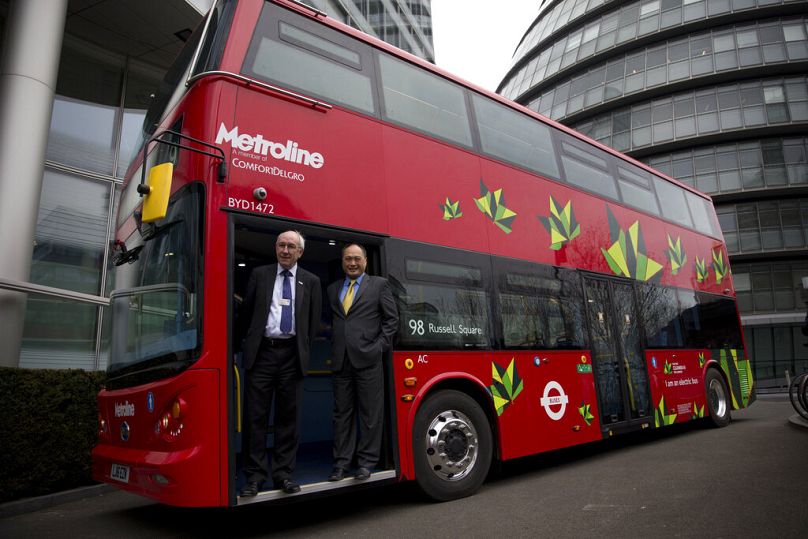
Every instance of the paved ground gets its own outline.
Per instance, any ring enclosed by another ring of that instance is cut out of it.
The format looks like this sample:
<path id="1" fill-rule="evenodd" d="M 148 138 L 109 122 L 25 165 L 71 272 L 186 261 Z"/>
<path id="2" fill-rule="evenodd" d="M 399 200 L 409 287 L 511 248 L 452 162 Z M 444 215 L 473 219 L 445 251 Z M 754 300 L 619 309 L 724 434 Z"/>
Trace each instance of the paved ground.
<path id="1" fill-rule="evenodd" d="M 412 485 L 398 485 L 282 506 L 252 505 L 236 509 L 196 510 L 170 508 L 116 490 L 58 506 L 0 520 L 0 537 L 105 537 L 259 537 L 281 535 L 288 537 L 649 537 L 808 537 L 808 430 L 788 423 L 794 411 L 784 396 L 763 396 L 749 409 L 734 413 L 734 422 L 724 430 L 688 425 L 568 450 L 509 463 L 472 498 L 442 504 L 426 503 Z"/>

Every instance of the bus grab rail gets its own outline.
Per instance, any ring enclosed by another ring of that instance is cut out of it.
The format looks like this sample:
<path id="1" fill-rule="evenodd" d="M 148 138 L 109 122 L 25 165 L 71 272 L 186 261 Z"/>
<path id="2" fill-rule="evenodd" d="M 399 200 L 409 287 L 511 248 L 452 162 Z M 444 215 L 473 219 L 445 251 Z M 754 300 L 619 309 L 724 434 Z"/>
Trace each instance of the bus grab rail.
<path id="1" fill-rule="evenodd" d="M 14 280 L 0 277 L 0 289 L 37 294 L 63 299 L 71 300 L 79 302 L 103 306 L 109 306 L 110 302 L 110 298 L 88 294 L 52 287 Z"/>
<path id="2" fill-rule="evenodd" d="M 224 151 L 219 147 L 210 143 L 183 134 L 169 129 L 160 132 L 144 142 L 142 153 L 141 176 L 140 184 L 138 185 L 137 192 L 142 196 L 149 194 L 149 189 L 146 185 L 146 164 L 148 156 L 148 148 L 151 143 L 162 144 L 209 156 L 221 160 L 218 173 L 218 179 L 219 183 L 223 183 L 227 175 L 226 158 Z M 211 149 L 213 151 L 202 150 L 182 143 L 161 139 L 165 135 L 171 135 L 176 137 L 181 140 L 189 141 Z"/>
<path id="3" fill-rule="evenodd" d="M 232 72 L 216 70 L 206 71 L 197 74 L 187 80 L 186 86 L 190 86 L 193 83 L 207 76 L 218 76 L 226 78 L 231 78 L 250 86 L 255 86 L 299 100 L 309 104 L 313 107 L 319 107 L 328 110 L 333 109 L 333 106 L 327 103 L 266 83 L 238 74 Z"/>

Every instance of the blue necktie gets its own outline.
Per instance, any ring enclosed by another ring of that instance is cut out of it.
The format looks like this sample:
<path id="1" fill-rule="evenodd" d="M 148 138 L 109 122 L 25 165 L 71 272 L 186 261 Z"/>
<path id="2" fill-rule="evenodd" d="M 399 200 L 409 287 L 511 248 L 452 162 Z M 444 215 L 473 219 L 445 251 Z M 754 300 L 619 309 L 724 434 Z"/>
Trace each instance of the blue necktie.
<path id="1" fill-rule="evenodd" d="M 285 305 L 282 305 L 281 314 L 280 329 L 283 334 L 289 334 L 292 330 L 292 317 L 293 311 L 291 299 L 292 301 L 291 281 L 290 283 L 291 272 L 287 270 L 283 270 L 280 274 L 284 277 L 282 289 L 282 297 L 284 300 L 288 300 Z"/>

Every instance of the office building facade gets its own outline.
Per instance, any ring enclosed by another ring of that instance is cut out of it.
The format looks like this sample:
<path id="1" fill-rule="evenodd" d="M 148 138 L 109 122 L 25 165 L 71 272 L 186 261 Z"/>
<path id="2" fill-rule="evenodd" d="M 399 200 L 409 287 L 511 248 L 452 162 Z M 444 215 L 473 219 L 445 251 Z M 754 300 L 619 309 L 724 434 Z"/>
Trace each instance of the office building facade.
<path id="1" fill-rule="evenodd" d="M 106 368 L 109 312 L 92 299 L 106 298 L 113 287 L 109 274 L 116 205 L 128 163 L 135 154 L 144 118 L 163 76 L 192 31 L 201 21 L 214 0 L 0 0 L 0 40 L 4 62 L 0 77 L 0 130 L 4 141 L 20 144 L 2 155 L 5 165 L 0 176 L 0 231 L 0 247 L 5 256 L 0 262 L 0 284 L 14 282 L 49 288 L 49 293 L 21 293 L 0 285 L 0 365 L 33 368 L 78 368 L 90 370 Z M 308 3 L 327 11 L 332 16 L 427 59 L 432 59 L 430 0 L 312 0 Z M 44 116 L 41 133 L 37 134 L 28 110 Z M 33 156 L 26 173 L 20 165 Z M 26 99 L 33 94 L 46 96 L 36 101 Z M 15 110 L 23 117 L 12 126 Z M 19 326 L 22 338 L 15 337 L 15 324 Z M 36 153 L 37 140 L 41 141 L 41 154 Z M 19 136 L 22 125 L 26 141 Z M 24 264 L 6 263 L 22 259 Z"/>
<path id="2" fill-rule="evenodd" d="M 545 0 L 514 54 L 513 63 L 498 89 L 503 95 L 633 157 L 712 196 L 727 245 L 748 348 L 761 386 L 782 384 L 786 374 L 808 370 L 808 339 L 800 332 L 806 318 L 808 275 L 808 3 L 804 0 Z"/>

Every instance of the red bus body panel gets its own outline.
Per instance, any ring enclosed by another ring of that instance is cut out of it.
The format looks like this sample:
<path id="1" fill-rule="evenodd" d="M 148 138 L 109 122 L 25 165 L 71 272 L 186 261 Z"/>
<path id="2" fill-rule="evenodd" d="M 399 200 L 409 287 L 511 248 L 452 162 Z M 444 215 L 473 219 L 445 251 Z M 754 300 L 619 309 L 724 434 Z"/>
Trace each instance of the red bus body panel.
<path id="1" fill-rule="evenodd" d="M 99 414 L 106 420 L 108 428 L 93 451 L 93 478 L 171 505 L 186 506 L 214 506 L 223 504 L 220 494 L 220 485 L 224 482 L 220 462 L 219 427 L 223 423 L 219 395 L 220 375 L 215 369 L 190 369 L 177 376 L 150 384 L 114 391 L 103 390 L 98 397 Z M 170 410 L 177 398 L 182 403 L 181 431 L 176 441 L 167 441 L 156 429 L 162 415 Z M 129 470 L 128 482 L 124 483 L 110 478 L 112 464 L 126 466 Z M 127 430 L 127 439 L 123 440 L 122 430 Z"/>

